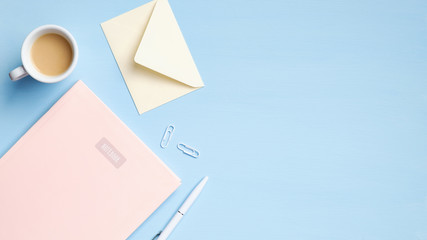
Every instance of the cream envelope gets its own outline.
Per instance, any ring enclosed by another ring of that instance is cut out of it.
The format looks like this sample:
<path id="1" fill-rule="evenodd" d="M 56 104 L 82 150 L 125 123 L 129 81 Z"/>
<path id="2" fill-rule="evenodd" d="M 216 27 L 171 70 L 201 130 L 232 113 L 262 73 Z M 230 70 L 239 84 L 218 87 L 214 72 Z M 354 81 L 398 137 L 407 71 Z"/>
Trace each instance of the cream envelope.
<path id="1" fill-rule="evenodd" d="M 204 85 L 193 59 L 167 0 L 155 0 L 112 19 L 101 24 L 102 28 L 138 111 L 141 114 L 204 86 Z"/>

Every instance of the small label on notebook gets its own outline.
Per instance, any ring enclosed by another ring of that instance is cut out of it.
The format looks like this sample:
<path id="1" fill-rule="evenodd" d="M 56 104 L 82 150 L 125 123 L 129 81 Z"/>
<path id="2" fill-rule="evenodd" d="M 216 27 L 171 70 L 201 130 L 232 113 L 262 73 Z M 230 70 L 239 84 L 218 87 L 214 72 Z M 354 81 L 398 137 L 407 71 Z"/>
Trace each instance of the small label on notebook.
<path id="1" fill-rule="evenodd" d="M 109 142 L 106 138 L 102 138 L 96 145 L 96 148 L 101 152 L 103 156 L 117 168 L 119 168 L 126 160 L 126 158 Z"/>

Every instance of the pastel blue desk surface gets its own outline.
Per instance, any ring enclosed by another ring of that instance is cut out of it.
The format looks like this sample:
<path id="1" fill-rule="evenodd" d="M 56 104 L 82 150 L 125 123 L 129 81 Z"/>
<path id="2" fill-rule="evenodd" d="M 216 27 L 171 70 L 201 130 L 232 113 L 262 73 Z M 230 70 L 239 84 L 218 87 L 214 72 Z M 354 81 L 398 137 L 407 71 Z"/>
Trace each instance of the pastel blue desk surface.
<path id="1" fill-rule="evenodd" d="M 424 0 L 392 1 L 280 1 L 225 1 L 169 0 L 205 83 L 206 87 L 140 116 L 137 112 L 99 24 L 104 21 L 143 4 L 148 1 L 23 0 L 0 2 L 0 156 L 4 153 L 80 78 L 183 180 L 183 184 L 129 239 L 151 239 L 167 222 L 196 183 L 207 174 L 210 178 L 204 191 L 171 236 L 170 240 L 267 239 L 334 240 L 427 240 L 427 5 Z M 9 80 L 8 72 L 21 64 L 20 47 L 26 35 L 37 26 L 50 23 L 64 26 L 75 36 L 80 48 L 79 63 L 73 74 L 63 82 L 50 85 L 39 83 L 30 78 L 14 83 Z M 170 147 L 161 150 L 159 143 L 166 126 L 172 123 L 177 127 Z M 193 160 L 175 148 L 179 141 L 199 148 L 202 157 Z"/>

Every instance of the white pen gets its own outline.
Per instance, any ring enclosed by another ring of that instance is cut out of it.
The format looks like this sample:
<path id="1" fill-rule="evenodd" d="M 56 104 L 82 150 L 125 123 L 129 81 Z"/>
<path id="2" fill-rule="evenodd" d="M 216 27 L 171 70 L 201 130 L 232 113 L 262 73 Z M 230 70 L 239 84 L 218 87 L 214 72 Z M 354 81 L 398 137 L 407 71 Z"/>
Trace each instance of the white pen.
<path id="1" fill-rule="evenodd" d="M 171 233 L 182 218 L 186 213 L 190 207 L 194 202 L 199 195 L 206 183 L 208 179 L 207 175 L 201 181 L 194 189 L 183 203 L 177 212 L 169 222 L 165 228 L 160 232 L 158 236 L 158 240 L 166 240 Z"/>

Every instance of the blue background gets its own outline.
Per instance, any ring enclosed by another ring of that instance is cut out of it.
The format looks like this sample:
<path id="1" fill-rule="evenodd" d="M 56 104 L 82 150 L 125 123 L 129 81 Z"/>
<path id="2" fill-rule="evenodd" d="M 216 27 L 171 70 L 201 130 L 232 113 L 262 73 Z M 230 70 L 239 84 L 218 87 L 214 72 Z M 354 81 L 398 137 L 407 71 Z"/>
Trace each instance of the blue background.
<path id="1" fill-rule="evenodd" d="M 82 79 L 183 181 L 182 186 L 131 236 L 131 240 L 152 238 L 166 223 L 193 187 L 203 176 L 208 175 L 210 179 L 204 191 L 170 238 L 177 240 L 202 239 L 206 240 L 233 239 L 372 240 L 383 239 L 427 240 L 427 2 L 423 0 L 381 1 L 374 0 L 352 1 L 325 0 L 277 1 L 220 0 L 212 1 L 169 0 L 207 87 L 139 116 L 137 112 L 99 24 L 109 19 L 143 4 L 148 1 L 63 0 L 11 1 L 1 0 L 0 9 L 0 155 L 4 154 L 78 79 Z M 26 35 L 37 26 L 50 23 L 64 26 L 75 36 L 80 48 L 79 63 L 73 74 L 63 82 L 51 85 L 39 83 L 30 78 L 14 83 L 9 80 L 8 72 L 20 64 L 20 47 Z M 199 148 L 202 156 L 196 160 L 184 155 L 174 147 L 180 141 Z M 177 127 L 170 147 L 161 150 L 159 143 L 164 130 L 171 122 Z"/>

